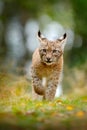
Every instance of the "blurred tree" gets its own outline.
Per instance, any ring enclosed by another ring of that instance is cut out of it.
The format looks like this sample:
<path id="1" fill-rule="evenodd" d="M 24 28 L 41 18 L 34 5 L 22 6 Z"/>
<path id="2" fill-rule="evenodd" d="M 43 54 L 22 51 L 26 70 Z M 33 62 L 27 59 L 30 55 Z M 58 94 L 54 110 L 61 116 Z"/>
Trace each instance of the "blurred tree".
<path id="1" fill-rule="evenodd" d="M 73 32 L 73 24 L 74 22 L 75 37 L 74 46 L 71 51 L 70 49 L 69 55 L 68 53 L 66 53 L 65 61 L 68 66 L 67 61 L 69 61 L 70 65 L 74 66 L 75 65 L 79 65 L 85 61 L 86 61 L 87 56 L 86 52 L 87 48 L 87 37 L 86 39 L 87 33 L 87 29 L 86 25 L 87 21 L 87 12 L 86 14 L 87 6 L 87 1 L 85 0 L 64 0 L 66 1 L 60 0 L 0 0 L 0 65 L 4 62 L 7 57 L 8 51 L 9 50 L 8 48 L 6 36 L 8 28 L 8 26 L 11 22 L 12 20 L 15 21 L 14 19 L 16 18 L 22 29 L 21 30 L 23 43 L 25 47 L 25 51 L 26 50 L 22 58 L 20 60 L 19 58 L 19 63 L 16 65 L 23 66 L 24 66 L 26 62 L 25 61 L 30 58 L 31 55 L 27 47 L 26 46 L 26 37 L 24 29 L 25 31 L 25 26 L 28 20 L 33 18 L 37 21 L 39 17 L 45 14 L 46 14 L 52 18 L 52 20 L 57 21 L 61 24 L 59 25 L 63 25 L 69 29 Z M 10 58 L 9 57 L 9 63 L 13 61 Z M 74 15 L 74 21 L 73 23 L 72 14 Z M 66 84 L 66 85 L 68 89 L 71 85 L 70 83 L 70 86 Z M 45 19 L 42 19 L 44 22 L 45 24 Z M 5 64 L 8 65 L 6 60 Z M 11 67 L 7 68 L 11 70 Z M 0 68 L 1 71 L 3 69 L 1 68 Z M 72 13 L 72 9 L 73 7 L 73 11 Z M 78 48 L 75 46 L 79 46 Z M 6 68 L 3 66 L 2 64 L 3 68 Z M 66 71 L 68 72 L 68 68 Z M 80 42 L 82 41 L 82 43 Z M 68 54 L 68 56 L 66 55 Z M 19 71 L 21 71 L 20 69 Z M 81 39 L 82 37 L 82 40 Z M 14 65 L 13 66 L 14 68 Z"/>
<path id="2" fill-rule="evenodd" d="M 80 64 L 85 62 L 87 58 L 87 25 L 86 27 L 87 23 L 87 1 L 85 0 L 71 0 L 71 2 L 73 9 L 74 15 L 74 19 L 75 23 L 74 21 L 75 27 L 75 34 L 77 34 L 81 36 L 82 37 L 78 37 L 78 38 L 77 40 L 77 35 L 76 35 L 74 43 L 75 47 L 77 44 L 81 47 L 77 48 L 74 47 L 71 52 L 70 58 L 72 58 L 72 62 L 75 64 L 81 65 Z M 82 45 L 80 45 L 81 40 L 80 38 L 82 38 Z M 80 43 L 77 43 L 78 42 Z"/>
<path id="3" fill-rule="evenodd" d="M 6 35 L 8 26 L 11 21 L 15 19 L 13 18 L 17 18 L 20 23 L 20 24 L 22 27 L 22 33 L 23 43 L 25 44 L 26 42 L 26 37 L 24 31 L 25 25 L 28 19 L 29 20 L 31 18 L 37 19 L 39 15 L 42 15 L 44 11 L 46 13 L 52 14 L 53 10 L 53 3 L 58 2 L 57 0 L 43 0 L 45 1 L 40 0 L 36 1 L 37 0 L 25 0 L 27 1 L 21 0 L 0 0 L 0 6 L 2 9 L 0 13 L 0 22 L 1 22 L 0 26 L 2 26 L 2 29 L 0 31 L 0 58 L 1 62 L 4 61 L 8 52 L 8 49 Z M 29 57 L 29 52 L 26 47 L 25 45 L 26 50 L 26 52 L 21 61 L 19 62 L 22 64 L 24 64 L 24 60 L 28 59 Z"/>

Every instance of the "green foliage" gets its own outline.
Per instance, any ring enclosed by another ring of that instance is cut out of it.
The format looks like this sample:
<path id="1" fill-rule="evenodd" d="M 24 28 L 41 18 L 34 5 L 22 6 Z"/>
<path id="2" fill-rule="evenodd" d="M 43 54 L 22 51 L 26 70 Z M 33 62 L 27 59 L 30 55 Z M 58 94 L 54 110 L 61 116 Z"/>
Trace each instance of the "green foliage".
<path id="1" fill-rule="evenodd" d="M 26 81 L 25 77 L 19 77 L 21 78 L 12 75 L 6 74 L 0 74 L 0 82 L 2 87 L 0 87 L 0 129 L 14 129 L 12 130 L 19 129 L 36 129 L 34 130 L 41 129 L 45 129 L 43 130 L 52 129 L 65 129 L 63 128 L 69 129 L 67 128 L 71 129 L 75 128 L 76 129 L 84 129 L 87 125 L 87 97 L 85 93 L 82 96 L 78 94 L 78 95 L 74 93 L 74 94 L 63 95 L 63 96 L 54 100 L 50 102 L 46 101 L 41 101 L 39 100 L 33 101 L 31 97 L 31 83 Z"/>
<path id="2" fill-rule="evenodd" d="M 53 20 L 57 21 L 63 25 L 64 25 L 64 27 L 73 29 L 75 30 L 75 34 L 79 34 L 81 36 L 83 44 L 82 45 L 80 48 L 81 49 L 75 48 L 72 49 L 70 54 L 69 55 L 70 57 L 68 58 L 70 62 L 73 66 L 77 65 L 81 63 L 83 65 L 87 58 L 86 56 L 87 44 L 86 46 L 87 41 L 86 39 L 87 33 L 87 29 L 86 25 L 87 21 L 87 1 L 85 0 L 67 0 L 63 1 L 59 0 L 37 0 L 39 1 L 34 0 L 30 1 L 32 0 L 3 0 L 2 2 L 3 4 L 2 11 L 0 15 L 1 20 L 3 27 L 3 31 L 2 29 L 0 33 L 1 35 L 1 46 L 2 48 L 0 50 L 1 56 L 3 52 L 4 53 L 3 55 L 8 53 L 8 50 L 6 40 L 5 41 L 7 27 L 11 19 L 12 18 L 16 17 L 20 20 L 20 25 L 26 26 L 25 25 L 27 21 L 28 20 L 32 18 L 37 19 L 39 18 L 37 17 L 44 15 L 42 14 L 46 14 L 50 16 Z M 27 39 L 26 38 L 23 34 L 23 39 Z M 70 60 L 72 56 L 73 55 L 72 61 Z M 75 45 L 77 41 L 74 41 Z"/>
<path id="3" fill-rule="evenodd" d="M 0 104 L 0 111 L 1 109 L 2 113 L 0 113 L 0 123 L 9 124 L 10 126 L 12 125 L 18 128 L 26 128 L 37 129 L 41 128 L 43 129 L 52 128 L 50 129 L 57 128 L 62 128 L 60 129 L 67 128 L 74 128 L 72 127 L 84 129 L 86 124 L 87 118 L 87 96 L 79 97 L 78 98 L 75 96 L 69 96 L 68 98 L 64 98 L 64 97 L 57 99 L 51 102 L 36 101 L 32 101 L 31 98 L 25 99 L 27 98 L 23 97 L 18 100 L 18 99 L 5 101 L 4 100 L 2 104 Z M 78 121 L 79 123 L 79 124 L 77 123 Z"/>
<path id="4" fill-rule="evenodd" d="M 87 54 L 86 56 L 87 48 L 87 37 L 86 39 L 87 33 L 87 25 L 86 27 L 87 21 L 87 12 L 86 14 L 87 10 L 86 12 L 87 8 L 87 1 L 85 0 L 71 0 L 71 4 L 73 9 L 74 23 L 75 36 L 74 45 L 76 45 L 77 43 L 76 39 L 76 35 L 79 34 L 81 36 L 82 40 L 82 45 L 78 48 L 73 47 L 73 48 L 70 53 L 70 59 L 71 59 L 73 60 L 69 60 L 72 67 L 75 66 L 79 67 L 80 66 L 84 64 L 85 62 L 86 64 Z M 79 42 L 81 41 L 78 40 L 78 44 L 80 44 Z"/>
<path id="5" fill-rule="evenodd" d="M 87 29 L 86 25 L 87 21 L 87 12 L 86 14 L 87 10 L 87 1 L 85 0 L 72 0 L 72 3 L 74 4 L 72 4 L 74 12 L 75 19 L 76 29 L 75 27 L 76 32 L 80 34 L 85 37 L 87 36 Z"/>

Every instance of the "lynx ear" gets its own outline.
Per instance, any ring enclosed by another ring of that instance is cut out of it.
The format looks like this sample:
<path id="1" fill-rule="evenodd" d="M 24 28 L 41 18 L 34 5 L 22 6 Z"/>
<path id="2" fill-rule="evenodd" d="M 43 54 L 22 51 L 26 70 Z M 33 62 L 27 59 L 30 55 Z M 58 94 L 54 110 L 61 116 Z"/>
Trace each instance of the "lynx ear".
<path id="1" fill-rule="evenodd" d="M 43 39 L 43 37 L 41 33 L 39 29 L 38 34 L 38 38 L 41 43 Z"/>
<path id="2" fill-rule="evenodd" d="M 47 39 L 45 38 L 44 37 L 41 33 L 39 29 L 38 34 L 38 38 L 41 43 L 43 43 L 44 39 L 45 40 Z"/>
<path id="3" fill-rule="evenodd" d="M 67 34 L 65 33 L 64 35 L 57 40 L 60 45 L 62 49 L 63 51 L 66 43 L 67 38 Z"/>
<path id="4" fill-rule="evenodd" d="M 61 41 L 66 39 L 67 35 L 65 32 L 64 35 L 58 39 Z"/>
<path id="5" fill-rule="evenodd" d="M 38 37 L 41 38 L 41 33 L 39 29 L 38 33 Z"/>

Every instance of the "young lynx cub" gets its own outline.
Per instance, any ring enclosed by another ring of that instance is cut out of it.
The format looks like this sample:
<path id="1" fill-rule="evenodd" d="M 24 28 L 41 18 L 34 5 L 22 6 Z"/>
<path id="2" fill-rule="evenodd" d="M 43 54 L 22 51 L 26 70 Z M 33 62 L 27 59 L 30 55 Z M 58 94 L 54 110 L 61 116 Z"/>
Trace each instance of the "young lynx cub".
<path id="1" fill-rule="evenodd" d="M 40 30 L 38 33 L 38 38 L 40 42 L 40 47 L 36 49 L 33 55 L 32 60 L 32 66 L 31 70 L 32 76 L 32 82 L 33 86 L 32 90 L 34 95 L 33 95 L 34 97 L 38 95 L 39 95 L 43 96 L 44 97 L 42 98 L 50 101 L 54 99 L 57 87 L 60 82 L 61 75 L 63 68 L 63 55 L 64 49 L 66 38 L 66 32 L 60 39 L 54 40 L 56 41 L 51 41 L 43 37 L 42 36 Z M 42 79 L 43 81 L 44 76 L 46 80 L 45 84 L 43 84 Z"/>

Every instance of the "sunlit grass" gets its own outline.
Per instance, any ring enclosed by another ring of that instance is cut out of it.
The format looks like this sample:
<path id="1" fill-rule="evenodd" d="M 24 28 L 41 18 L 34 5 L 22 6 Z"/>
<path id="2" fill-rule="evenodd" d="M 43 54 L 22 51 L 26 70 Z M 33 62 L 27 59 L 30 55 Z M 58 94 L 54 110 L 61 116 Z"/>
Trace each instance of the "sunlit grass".
<path id="1" fill-rule="evenodd" d="M 78 126 L 83 126 L 84 128 L 85 124 L 87 126 L 85 122 L 87 122 L 87 95 L 79 95 L 73 94 L 63 95 L 62 97 L 54 99 L 52 102 L 44 101 L 33 101 L 31 95 L 31 83 L 27 81 L 25 77 L 24 76 L 18 77 L 20 76 L 9 75 L 1 74 L 0 77 L 0 124 L 1 124 L 5 123 L 9 125 L 15 125 L 15 127 L 20 128 L 18 127 L 27 128 L 37 129 L 41 129 L 64 128 L 73 127 L 75 126 L 77 128 L 81 128 Z M 79 125 L 78 124 L 77 122 L 81 122 L 81 124 Z"/>

